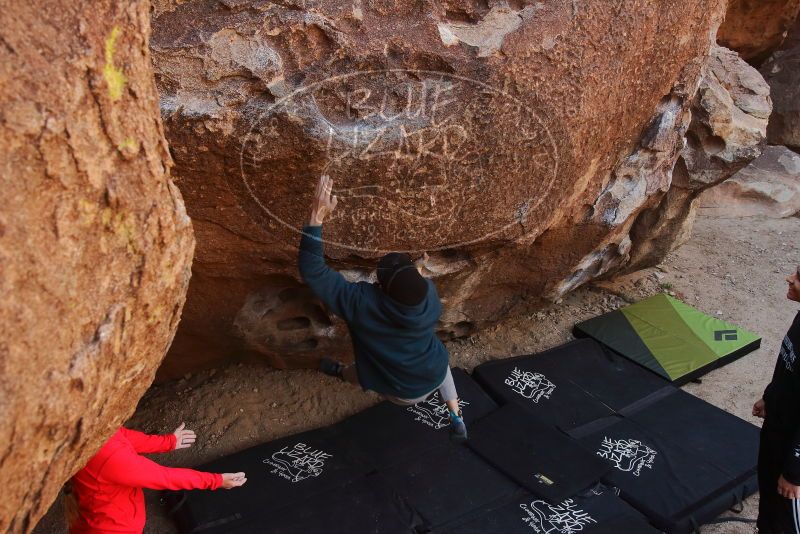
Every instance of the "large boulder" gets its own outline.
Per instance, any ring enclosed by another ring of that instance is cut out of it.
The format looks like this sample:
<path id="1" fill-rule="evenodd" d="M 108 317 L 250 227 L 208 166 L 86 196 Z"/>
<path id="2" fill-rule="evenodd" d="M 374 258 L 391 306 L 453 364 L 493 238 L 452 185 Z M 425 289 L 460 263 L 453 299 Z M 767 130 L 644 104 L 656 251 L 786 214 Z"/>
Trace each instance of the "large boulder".
<path id="1" fill-rule="evenodd" d="M 800 11 L 800 0 L 729 0 L 725 19 L 718 30 L 717 39 L 719 44 L 736 51 L 744 58 L 752 63 L 759 64 L 774 50 L 778 47 L 785 38 L 787 30 L 791 27 Z"/>
<path id="2" fill-rule="evenodd" d="M 333 176 L 340 206 L 325 228 L 328 259 L 351 280 L 370 279 L 377 258 L 388 249 L 430 253 L 426 274 L 435 279 L 446 308 L 439 330 L 442 337 L 463 336 L 511 314 L 539 305 L 543 297 L 554 298 L 624 262 L 630 251 L 629 231 L 638 214 L 663 199 L 689 123 L 688 108 L 724 10 L 722 0 L 615 1 L 482 3 L 463 0 L 421 4 L 410 0 L 368 2 L 221 0 L 157 1 L 152 46 L 162 110 L 179 180 L 199 242 L 182 325 L 159 376 L 167 379 L 233 356 L 258 357 L 278 367 L 312 365 L 321 354 L 346 357 L 350 349 L 342 323 L 328 314 L 299 281 L 296 265 L 297 245 L 317 177 L 324 172 Z"/>
<path id="3" fill-rule="evenodd" d="M 768 141 L 772 144 L 789 146 L 800 152 L 800 18 L 779 50 L 775 51 L 765 63 L 761 66 L 760 71 L 770 86 L 774 109 L 768 127 Z"/>
<path id="4" fill-rule="evenodd" d="M 704 192 L 698 200 L 700 212 L 704 214 L 723 217 L 761 216 L 777 218 L 789 217 L 800 213 L 800 155 L 782 146 L 768 146 L 757 159 L 723 183 Z"/>
<path id="5" fill-rule="evenodd" d="M 59 492 L 61 486 L 131 414 L 152 379 L 176 330 L 188 283 L 193 245 L 192 228 L 179 193 L 169 178 L 170 159 L 163 134 L 148 47 L 149 3 L 143 0 L 41 1 L 33 8 L 29 2 L 6 2 L 0 14 L 0 191 L 0 445 L 0 532 L 29 532 Z"/>

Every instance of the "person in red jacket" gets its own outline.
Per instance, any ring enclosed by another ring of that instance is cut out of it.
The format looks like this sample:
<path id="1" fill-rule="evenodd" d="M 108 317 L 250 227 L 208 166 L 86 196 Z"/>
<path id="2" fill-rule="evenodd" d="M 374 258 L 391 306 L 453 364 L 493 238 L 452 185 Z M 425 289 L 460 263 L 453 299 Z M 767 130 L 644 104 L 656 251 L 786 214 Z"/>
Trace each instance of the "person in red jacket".
<path id="1" fill-rule="evenodd" d="M 145 523 L 145 503 L 142 488 L 165 490 L 234 488 L 246 483 L 245 472 L 220 474 L 204 472 L 189 469 L 164 467 L 140 455 L 144 453 L 161 453 L 192 446 L 196 439 L 195 433 L 182 424 L 170 435 L 150 435 L 124 428 L 119 429 L 71 480 L 72 490 L 76 508 L 74 520 L 70 520 L 70 534 L 142 533 Z"/>

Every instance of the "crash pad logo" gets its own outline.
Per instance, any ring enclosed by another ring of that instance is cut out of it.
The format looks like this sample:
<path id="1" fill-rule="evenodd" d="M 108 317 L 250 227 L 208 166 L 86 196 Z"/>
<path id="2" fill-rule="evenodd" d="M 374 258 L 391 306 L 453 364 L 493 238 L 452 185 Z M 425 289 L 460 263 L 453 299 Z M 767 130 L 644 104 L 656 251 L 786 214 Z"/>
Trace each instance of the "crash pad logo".
<path id="1" fill-rule="evenodd" d="M 333 456 L 321 450 L 316 450 L 303 443 L 298 443 L 291 447 L 285 447 L 272 454 L 271 458 L 264 459 L 263 462 L 275 468 L 271 472 L 294 483 L 310 478 L 316 477 L 322 474 L 325 462 Z"/>
<path id="2" fill-rule="evenodd" d="M 513 391 L 537 404 L 542 398 L 549 399 L 553 392 L 556 386 L 543 375 L 539 373 L 527 371 L 523 371 L 515 367 L 504 381 L 506 385 L 510 386 Z"/>
<path id="3" fill-rule="evenodd" d="M 715 341 L 734 341 L 738 340 L 738 334 L 736 330 L 718 330 L 714 332 L 714 337 Z"/>
<path id="4" fill-rule="evenodd" d="M 610 460 L 619 471 L 629 472 L 638 477 L 641 473 L 642 469 L 652 469 L 657 452 L 640 441 L 633 439 L 622 439 L 616 440 L 604 437 L 600 448 L 596 454 L 601 457 Z"/>
<path id="5" fill-rule="evenodd" d="M 586 526 L 597 522 L 588 513 L 578 508 L 572 499 L 568 499 L 557 505 L 552 505 L 542 500 L 536 500 L 528 504 L 524 503 L 519 506 L 527 514 L 521 519 L 534 532 L 540 534 L 573 534 L 582 531 Z"/>
<path id="6" fill-rule="evenodd" d="M 448 426 L 450 423 L 449 411 L 446 404 L 440 400 L 439 393 L 436 392 L 424 401 L 416 404 L 407 408 L 407 410 L 415 415 L 415 420 L 420 422 L 437 430 Z M 470 404 L 463 400 L 459 400 L 459 409 L 463 409 L 463 407 Z"/>

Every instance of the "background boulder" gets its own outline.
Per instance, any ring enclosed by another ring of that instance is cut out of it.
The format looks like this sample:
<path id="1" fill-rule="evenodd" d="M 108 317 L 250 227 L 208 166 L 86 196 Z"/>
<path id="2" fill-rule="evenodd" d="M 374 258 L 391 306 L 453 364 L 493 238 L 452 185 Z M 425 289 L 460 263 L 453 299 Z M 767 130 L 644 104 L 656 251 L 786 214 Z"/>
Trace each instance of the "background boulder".
<path id="1" fill-rule="evenodd" d="M 759 68 L 761 73 L 770 86 L 774 109 L 768 127 L 768 140 L 770 144 L 786 145 L 800 152 L 800 18 L 779 50 L 775 51 L 765 63 Z"/>
<path id="2" fill-rule="evenodd" d="M 41 0 L 32 5 L 28 2 L 5 3 L 0 15 L 0 181 L 0 423 L 0 479 L 3 485 L 0 503 L 0 532 L 28 532 L 49 506 L 64 483 L 130 415 L 151 381 L 176 329 L 188 283 L 193 244 L 191 227 L 180 194 L 169 179 L 170 159 L 163 134 L 148 48 L 149 2 L 99 0 L 70 2 Z"/>
<path id="3" fill-rule="evenodd" d="M 745 59 L 756 64 L 762 62 L 774 50 L 779 46 L 784 39 L 787 31 L 792 25 L 800 11 L 800 0 L 729 0 L 725 19 L 717 32 L 717 39 L 719 44 L 736 51 Z"/>
<path id="4" fill-rule="evenodd" d="M 770 217 L 789 217 L 800 213 L 800 154 L 781 146 L 767 146 L 761 156 L 723 183 L 706 191 L 699 199 L 699 206 L 701 213 L 715 216 L 728 217 L 754 216 L 759 215 Z"/>

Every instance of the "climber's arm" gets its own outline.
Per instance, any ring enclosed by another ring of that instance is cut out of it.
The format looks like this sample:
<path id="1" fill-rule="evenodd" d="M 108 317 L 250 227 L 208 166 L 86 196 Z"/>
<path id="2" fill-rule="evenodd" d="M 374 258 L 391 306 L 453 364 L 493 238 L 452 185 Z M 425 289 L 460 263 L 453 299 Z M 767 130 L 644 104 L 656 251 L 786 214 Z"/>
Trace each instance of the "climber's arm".
<path id="1" fill-rule="evenodd" d="M 337 203 L 336 195 L 332 195 L 332 180 L 327 176 L 322 176 L 318 184 L 314 198 L 309 223 L 304 227 L 300 245 L 298 265 L 301 276 L 304 281 L 332 312 L 346 320 L 350 320 L 358 306 L 362 292 L 361 284 L 348 282 L 341 274 L 327 265 L 324 258 L 322 235 L 322 225 L 325 217 L 333 211 Z"/>

